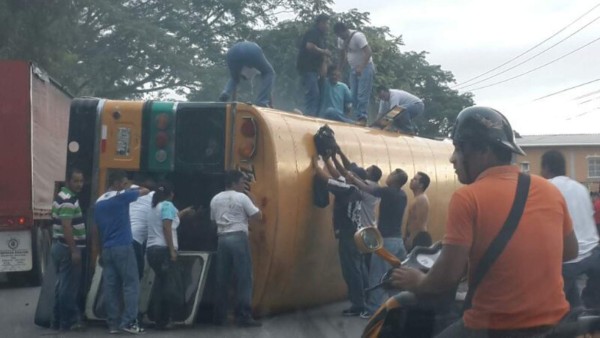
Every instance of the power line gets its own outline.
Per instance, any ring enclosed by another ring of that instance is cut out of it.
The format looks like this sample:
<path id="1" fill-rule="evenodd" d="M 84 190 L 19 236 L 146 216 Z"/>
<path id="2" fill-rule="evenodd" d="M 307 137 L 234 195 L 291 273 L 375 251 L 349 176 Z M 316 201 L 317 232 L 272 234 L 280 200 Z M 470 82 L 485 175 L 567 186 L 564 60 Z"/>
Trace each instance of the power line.
<path id="1" fill-rule="evenodd" d="M 528 62 L 533 59 L 542 54 L 553 48 L 581 31 L 599 19 L 600 19 L 600 15 L 585 25 L 561 40 L 547 48 L 523 61 L 513 66 L 498 73 L 492 75 L 483 79 L 456 89 L 462 89 L 473 86 L 480 83 L 484 82 L 490 79 L 494 78 L 511 70 L 518 67 L 523 64 Z"/>
<path id="2" fill-rule="evenodd" d="M 474 91 L 490 87 L 510 81 L 528 74 L 545 67 L 562 59 L 588 46 L 600 40 L 600 37 L 599 37 L 584 45 L 572 51 L 557 58 L 542 65 L 532 69 L 528 71 L 517 75 L 504 80 L 500 81 L 490 84 L 473 89 L 469 91 Z"/>
<path id="3" fill-rule="evenodd" d="M 599 99 L 600 99 L 600 96 L 595 96 L 591 98 L 584 101 L 577 103 L 580 105 L 582 105 L 589 102 L 595 101 Z"/>
<path id="4" fill-rule="evenodd" d="M 596 91 L 589 92 L 583 95 L 577 97 L 572 100 L 577 100 L 585 98 L 591 96 L 595 94 L 600 93 L 600 90 L 594 90 Z"/>
<path id="5" fill-rule="evenodd" d="M 549 94 L 546 95 L 533 100 L 534 102 L 537 101 L 550 97 L 554 96 L 567 91 L 581 87 L 595 82 L 600 81 L 600 78 L 593 80 L 577 85 Z"/>
<path id="6" fill-rule="evenodd" d="M 591 12 L 595 9 L 600 6 L 600 3 L 598 3 L 582 15 L 577 18 L 561 29 L 544 40 L 518 55 L 512 58 L 498 66 L 485 72 L 466 81 L 459 83 L 452 87 L 453 88 L 464 85 L 470 82 L 488 74 L 508 64 L 526 54 L 538 47 L 559 34 L 571 26 Z"/>

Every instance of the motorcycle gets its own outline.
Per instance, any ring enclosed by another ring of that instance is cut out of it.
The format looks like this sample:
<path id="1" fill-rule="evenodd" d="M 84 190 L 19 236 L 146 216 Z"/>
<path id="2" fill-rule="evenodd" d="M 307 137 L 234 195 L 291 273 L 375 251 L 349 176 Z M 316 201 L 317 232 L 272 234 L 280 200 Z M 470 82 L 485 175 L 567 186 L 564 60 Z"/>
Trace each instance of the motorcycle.
<path id="1" fill-rule="evenodd" d="M 433 337 L 462 316 L 462 304 L 464 292 L 458 292 L 458 286 L 443 295 L 438 295 L 429 299 L 418 299 L 408 291 L 400 292 L 389 298 L 371 318 L 364 330 L 362 337 L 403 337 L 420 338 Z M 441 242 L 437 242 L 429 247 L 415 247 L 404 261 L 400 261 L 397 257 L 383 247 L 383 239 L 377 228 L 367 227 L 357 231 L 354 237 L 355 242 L 360 252 L 376 254 L 390 264 L 392 268 L 382 276 L 379 284 L 366 288 L 365 293 L 380 287 L 390 289 L 390 280 L 393 269 L 402 266 L 415 268 L 424 272 L 428 272 L 440 255 L 443 246 Z M 586 337 L 597 336 L 600 331 L 600 312 L 593 310 L 572 310 L 568 315 L 543 337 L 549 338 L 568 337 Z M 410 303 L 407 307 L 407 298 Z"/>

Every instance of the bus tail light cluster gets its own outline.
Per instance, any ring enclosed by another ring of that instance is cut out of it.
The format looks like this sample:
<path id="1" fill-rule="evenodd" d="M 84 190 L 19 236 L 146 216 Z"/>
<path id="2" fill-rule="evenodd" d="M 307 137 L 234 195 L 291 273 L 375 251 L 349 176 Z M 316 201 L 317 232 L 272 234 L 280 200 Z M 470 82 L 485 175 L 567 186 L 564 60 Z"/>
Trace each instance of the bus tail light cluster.
<path id="1" fill-rule="evenodd" d="M 244 159 L 251 159 L 255 155 L 256 149 L 257 127 L 256 122 L 253 118 L 249 117 L 243 117 L 242 122 L 240 126 L 240 132 L 242 136 L 239 141 L 238 154 Z"/>
<path id="2" fill-rule="evenodd" d="M 147 162 L 147 170 L 154 172 L 168 172 L 174 169 L 174 159 L 176 116 L 173 103 L 165 102 L 153 102 L 147 118 L 149 136 L 147 139 L 147 150 L 146 154 Z"/>

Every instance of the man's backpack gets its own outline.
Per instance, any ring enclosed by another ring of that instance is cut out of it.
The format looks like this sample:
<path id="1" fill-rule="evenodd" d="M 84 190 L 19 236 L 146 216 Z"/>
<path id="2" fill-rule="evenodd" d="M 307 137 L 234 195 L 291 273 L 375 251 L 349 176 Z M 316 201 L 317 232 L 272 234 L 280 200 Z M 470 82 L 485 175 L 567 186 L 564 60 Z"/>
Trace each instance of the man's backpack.
<path id="1" fill-rule="evenodd" d="M 337 144 L 335 139 L 334 132 L 328 125 L 325 125 L 320 128 L 314 136 L 314 140 L 316 149 L 318 154 L 324 157 L 328 157 L 332 155 L 337 147 Z"/>

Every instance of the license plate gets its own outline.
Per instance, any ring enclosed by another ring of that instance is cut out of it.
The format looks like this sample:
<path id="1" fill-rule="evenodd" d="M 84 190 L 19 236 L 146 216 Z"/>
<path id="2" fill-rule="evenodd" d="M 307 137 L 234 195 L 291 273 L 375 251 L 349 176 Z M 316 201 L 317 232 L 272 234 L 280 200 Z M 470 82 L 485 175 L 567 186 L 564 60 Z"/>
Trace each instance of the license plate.
<path id="1" fill-rule="evenodd" d="M 131 128 L 121 127 L 119 128 L 118 129 L 117 140 L 117 144 L 116 155 L 121 156 L 129 156 L 130 152 L 130 142 Z"/>
<path id="2" fill-rule="evenodd" d="M 31 233 L 28 231 L 8 231 L 6 232 L 0 232 L 0 272 L 23 271 L 28 271 L 32 269 L 32 252 Z"/>

